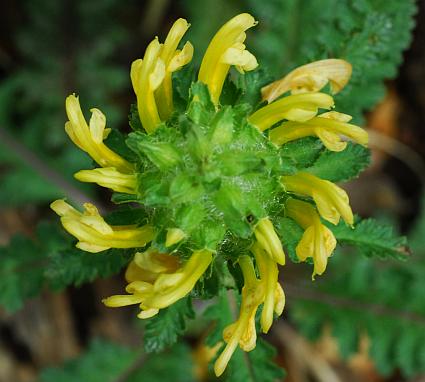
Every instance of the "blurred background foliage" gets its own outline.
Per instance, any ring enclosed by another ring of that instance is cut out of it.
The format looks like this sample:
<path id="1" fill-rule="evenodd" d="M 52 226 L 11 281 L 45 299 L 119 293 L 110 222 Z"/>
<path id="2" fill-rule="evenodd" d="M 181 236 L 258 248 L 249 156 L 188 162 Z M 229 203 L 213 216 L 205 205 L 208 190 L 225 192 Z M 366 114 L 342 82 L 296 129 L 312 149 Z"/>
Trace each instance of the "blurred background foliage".
<path id="1" fill-rule="evenodd" d="M 207 381 L 211 350 L 201 345 L 208 331 L 204 319 L 192 320 L 191 307 L 169 312 L 166 321 L 143 326 L 131 319 L 132 310 L 110 311 L 100 305 L 100 298 L 120 289 L 121 278 L 100 279 L 119 273 L 128 260 L 126 255 L 110 256 L 112 251 L 94 256 L 69 249 L 70 239 L 56 224 L 47 206 L 52 199 L 66 195 L 77 204 L 90 199 L 102 206 L 110 195 L 73 180 L 72 173 L 91 164 L 89 159 L 70 142 L 64 131 L 64 99 L 69 93 L 78 92 L 84 111 L 96 106 L 106 114 L 109 125 L 128 132 L 128 106 L 133 100 L 128 73 L 131 61 L 141 56 L 147 43 L 156 34 L 163 37 L 176 17 L 186 17 L 192 24 L 187 38 L 195 45 L 195 64 L 199 64 L 209 40 L 219 26 L 239 12 L 251 12 L 260 23 L 248 36 L 248 45 L 272 80 L 308 61 L 329 57 L 343 58 L 353 63 L 353 76 L 349 85 L 337 97 L 338 110 L 354 115 L 355 122 L 370 128 L 373 165 L 365 174 L 348 185 L 354 209 L 364 216 L 375 216 L 407 236 L 414 255 L 410 256 L 403 242 L 398 243 L 408 261 L 372 259 L 374 252 L 365 244 L 364 254 L 344 246 L 332 259 L 325 275 L 311 284 L 307 265 L 301 272 L 288 266 L 282 273 L 288 308 L 271 335 L 264 338 L 277 347 L 276 355 L 263 340 L 246 360 L 239 352 L 226 379 L 230 381 L 272 381 L 282 377 L 269 364 L 271 357 L 288 371 L 286 381 L 420 381 L 425 375 L 425 211 L 422 205 L 425 147 L 425 6 L 423 1 L 416 4 L 413 0 L 179 0 L 123 1 L 113 0 L 5 0 L 0 17 L 0 239 L 4 246 L 0 250 L 0 304 L 8 310 L 0 310 L 0 381 L 142 381 Z M 389 229 L 373 233 L 381 243 L 393 237 Z M 261 372 L 247 373 L 247 362 L 262 364 Z M 147 355 L 144 351 L 153 346 L 166 351 L 160 355 Z M 179 329 L 169 334 L 163 322 L 173 322 Z M 413 44 L 408 48 L 416 21 Z M 173 345 L 182 334 L 184 339 Z"/>

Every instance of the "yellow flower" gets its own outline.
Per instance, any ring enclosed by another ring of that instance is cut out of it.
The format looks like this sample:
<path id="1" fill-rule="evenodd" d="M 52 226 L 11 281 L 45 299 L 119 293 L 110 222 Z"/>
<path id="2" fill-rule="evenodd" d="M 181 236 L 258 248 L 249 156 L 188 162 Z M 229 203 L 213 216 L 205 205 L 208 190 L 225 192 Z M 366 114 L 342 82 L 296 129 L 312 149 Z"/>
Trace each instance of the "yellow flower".
<path id="1" fill-rule="evenodd" d="M 351 120 L 351 116 L 333 111 L 321 114 L 305 122 L 296 122 L 294 121 L 284 122 L 278 127 L 272 130 L 269 135 L 270 140 L 274 143 L 278 145 L 307 136 L 315 136 L 319 137 L 325 146 L 332 151 L 343 151 L 346 147 L 347 143 L 341 140 L 341 135 L 345 136 L 362 145 L 366 146 L 368 142 L 368 135 L 366 131 L 355 125 L 346 123 Z"/>
<path id="2" fill-rule="evenodd" d="M 281 177 L 282 183 L 286 191 L 305 196 L 312 197 L 316 204 L 319 212 L 322 217 L 333 224 L 338 224 L 341 216 L 347 224 L 352 225 L 353 223 L 353 214 L 349 204 L 349 199 L 347 193 L 342 189 L 331 182 L 326 180 L 323 180 L 313 175 L 306 173 L 299 173 L 295 175 Z"/>
<path id="3" fill-rule="evenodd" d="M 89 154 L 93 159 L 97 163 L 102 167 L 114 167 L 119 171 L 126 173 L 133 172 L 133 166 L 120 156 L 107 147 L 103 142 L 109 132 L 109 129 L 105 129 L 106 123 L 105 117 L 101 111 L 97 109 L 91 109 L 92 115 L 88 126 L 81 109 L 78 98 L 74 95 L 71 95 L 66 98 L 66 110 L 69 121 L 65 125 L 65 129 L 71 140 L 81 149 Z"/>
<path id="4" fill-rule="evenodd" d="M 79 181 L 84 182 L 95 183 L 103 187 L 109 188 L 113 190 L 113 191 L 131 194 L 136 194 L 137 179 L 135 174 L 124 174 L 112 167 L 106 168 L 98 168 L 90 170 L 81 170 L 74 175 Z"/>
<path id="5" fill-rule="evenodd" d="M 258 223 L 255 228 L 254 233 L 259 245 L 263 248 L 268 255 L 276 262 L 281 265 L 285 265 L 285 255 L 282 246 L 281 242 L 274 229 L 272 222 L 267 218 L 262 218 Z"/>
<path id="6" fill-rule="evenodd" d="M 236 322 L 226 327 L 223 332 L 223 337 L 226 343 L 225 348 L 215 362 L 214 369 L 216 376 L 220 376 L 224 371 L 238 345 L 245 351 L 250 351 L 255 348 L 257 335 L 256 336 L 255 319 L 256 311 L 261 303 L 263 303 L 265 294 L 265 285 L 261 281 L 257 279 L 251 258 L 247 256 L 240 256 L 239 262 L 244 278 L 244 286 L 242 289 L 242 299 L 239 317 Z"/>
<path id="7" fill-rule="evenodd" d="M 281 95 L 289 91 L 293 94 L 305 92 L 316 92 L 321 90 L 329 81 L 333 95 L 337 93 L 348 83 L 351 76 L 352 70 L 351 64 L 344 60 L 338 59 L 326 59 L 307 64 L 297 68 L 283 78 L 268 85 L 262 89 L 262 98 L 269 103 L 276 99 Z"/>
<path id="8" fill-rule="evenodd" d="M 266 333 L 269 329 L 273 320 L 273 310 L 278 316 L 282 313 L 285 302 L 285 297 L 277 278 L 278 274 L 277 265 L 264 251 L 260 246 L 254 245 L 252 249 L 256 259 L 260 273 L 260 281 L 256 276 L 251 257 L 244 255 L 239 258 L 239 264 L 243 273 L 244 283 L 242 290 L 242 298 L 240 312 L 237 321 L 226 327 L 223 332 L 223 336 L 226 346 L 216 361 L 214 367 L 215 374 L 219 376 L 223 373 L 229 361 L 237 347 L 239 345 L 241 349 L 248 352 L 254 349 L 256 345 L 256 339 L 255 316 L 259 306 L 264 303 L 263 311 L 261 319 L 262 330 Z"/>
<path id="9" fill-rule="evenodd" d="M 95 253 L 112 248 L 126 248 L 143 247 L 154 238 L 154 231 L 152 226 L 148 225 L 140 227 L 135 225 L 119 226 L 112 226 L 105 222 L 94 205 L 87 203 L 84 204 L 85 211 L 82 213 L 75 209 L 63 200 L 57 200 L 51 203 L 51 207 L 61 218 L 61 222 L 63 226 L 68 232 L 79 240 L 76 246 L 85 251 Z"/>
<path id="10" fill-rule="evenodd" d="M 207 85 L 213 102 L 217 105 L 218 104 L 224 82 L 231 65 L 234 65 L 241 73 L 255 69 L 258 65 L 256 58 L 248 51 L 245 48 L 244 42 L 246 38 L 245 31 L 258 23 L 254 19 L 250 14 L 244 13 L 236 16 L 223 25 L 215 35 L 211 41 L 203 58 L 199 72 L 198 79 Z"/>
<path id="11" fill-rule="evenodd" d="M 305 230 L 301 240 L 296 248 L 296 254 L 300 261 L 304 261 L 309 257 L 313 258 L 314 268 L 312 279 L 316 274 L 321 275 L 326 269 L 328 259 L 332 254 L 336 246 L 336 240 L 332 232 L 325 226 L 321 223 L 320 218 L 314 207 L 309 204 L 309 203 L 294 199 L 289 199 L 286 203 L 285 207 L 286 215 L 293 219 Z"/>
<path id="12" fill-rule="evenodd" d="M 158 313 L 159 310 L 167 307 L 189 294 L 212 261 L 212 252 L 207 250 L 194 251 L 193 253 L 183 266 L 176 268 L 175 263 L 172 259 L 173 255 L 159 254 L 153 251 L 148 251 L 143 254 L 136 255 L 134 262 L 130 267 L 139 266 L 140 270 L 135 269 L 127 270 L 127 277 L 130 282 L 126 288 L 127 295 L 117 295 L 109 297 L 103 300 L 104 304 L 109 307 L 118 307 L 136 304 L 139 304 L 141 311 L 137 316 L 142 319 L 149 318 Z"/>
<path id="13" fill-rule="evenodd" d="M 132 63 L 130 75 L 134 91 L 136 95 L 139 116 L 144 128 L 148 133 L 152 133 L 161 121 L 167 119 L 173 110 L 172 91 L 172 73 L 192 60 L 193 48 L 191 44 L 187 42 L 181 51 L 176 49 L 182 37 L 189 27 L 187 21 L 183 19 L 178 19 L 172 27 L 168 35 L 164 44 L 160 44 L 156 37 L 148 46 L 145 52 L 143 59 L 137 59 Z"/>
<path id="14" fill-rule="evenodd" d="M 263 131 L 271 127 L 276 123 L 285 119 L 292 121 L 304 122 L 316 116 L 319 108 L 329 109 L 335 105 L 332 97 L 324 93 L 306 93 L 287 96 L 261 108 L 255 112 L 248 118 L 249 122 L 255 126 L 261 131 Z"/>
<path id="15" fill-rule="evenodd" d="M 263 333 L 267 333 L 269 330 L 273 322 L 273 313 L 276 313 L 278 317 L 282 314 L 285 303 L 285 296 L 282 288 L 278 281 L 278 268 L 277 264 L 264 250 L 257 241 L 252 247 L 251 251 L 254 255 L 259 272 L 260 278 L 264 285 L 264 302 L 260 322 Z"/>

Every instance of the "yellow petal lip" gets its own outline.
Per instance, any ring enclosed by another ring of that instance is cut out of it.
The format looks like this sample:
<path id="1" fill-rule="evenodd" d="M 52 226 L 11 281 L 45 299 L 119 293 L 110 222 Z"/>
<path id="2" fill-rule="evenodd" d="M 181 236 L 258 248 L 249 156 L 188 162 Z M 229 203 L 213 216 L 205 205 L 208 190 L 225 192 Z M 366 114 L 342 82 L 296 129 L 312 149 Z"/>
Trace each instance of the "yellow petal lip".
<path id="1" fill-rule="evenodd" d="M 320 215 L 326 220 L 337 225 L 341 217 L 347 224 L 352 225 L 354 220 L 347 193 L 341 188 L 329 181 L 321 179 L 308 173 L 301 172 L 294 175 L 285 176 L 281 177 L 282 184 L 286 191 L 295 193 L 302 196 L 312 197 L 315 202 Z"/>
<path id="2" fill-rule="evenodd" d="M 177 51 L 173 58 L 171 59 L 167 68 L 168 72 L 174 72 L 180 69 L 191 61 L 193 57 L 194 50 L 193 46 L 190 42 L 186 42 L 186 43 L 181 51 Z"/>
<path id="3" fill-rule="evenodd" d="M 352 73 L 352 67 L 350 63 L 341 59 L 326 59 L 310 63 L 297 68 L 281 79 L 274 82 L 262 88 L 262 99 L 270 103 L 272 102 L 283 94 L 289 91 L 295 92 L 313 92 L 318 91 L 322 88 L 329 82 L 331 87 L 332 93 L 335 94 L 342 90 L 348 82 Z"/>
<path id="4" fill-rule="evenodd" d="M 184 18 L 178 18 L 174 23 L 169 32 L 163 45 L 163 48 L 160 56 L 167 66 L 175 54 L 178 45 L 182 38 L 189 28 L 190 24 Z"/>
<path id="5" fill-rule="evenodd" d="M 122 172 L 129 173 L 133 172 L 133 165 L 124 159 L 104 144 L 103 139 L 109 134 L 109 129 L 106 129 L 106 118 L 100 110 L 91 108 L 92 116 L 88 125 L 82 112 L 78 98 L 75 94 L 71 94 L 65 100 L 66 111 L 69 121 L 65 123 L 65 131 L 73 142 L 81 149 L 89 154 L 93 159 L 97 163 L 102 167 L 115 167 Z"/>
<path id="6" fill-rule="evenodd" d="M 132 66 L 130 75 L 133 83 L 133 87 L 137 98 L 137 103 L 139 115 L 143 126 L 147 133 L 152 133 L 161 122 L 154 96 L 152 85 L 159 86 L 159 84 L 163 79 L 161 66 L 158 62 L 159 55 L 161 51 L 161 45 L 156 37 L 147 47 L 144 55 L 143 60 L 137 60 Z"/>
<path id="7" fill-rule="evenodd" d="M 322 224 L 318 213 L 312 205 L 306 202 L 295 199 L 288 199 L 285 204 L 285 214 L 296 222 L 305 230 L 301 239 L 296 248 L 296 253 L 299 260 L 304 261 L 308 258 L 313 258 L 314 266 L 312 277 L 314 279 L 315 275 L 322 275 L 326 269 L 328 258 L 332 255 L 337 243 L 334 235 L 327 227 Z"/>
<path id="8" fill-rule="evenodd" d="M 264 302 L 260 322 L 263 333 L 267 333 L 269 330 L 273 322 L 273 312 L 276 312 L 277 316 L 281 314 L 283 310 L 281 288 L 278 279 L 278 268 L 277 264 L 264 250 L 258 242 L 251 247 L 251 251 L 255 258 L 261 282 L 264 284 Z"/>

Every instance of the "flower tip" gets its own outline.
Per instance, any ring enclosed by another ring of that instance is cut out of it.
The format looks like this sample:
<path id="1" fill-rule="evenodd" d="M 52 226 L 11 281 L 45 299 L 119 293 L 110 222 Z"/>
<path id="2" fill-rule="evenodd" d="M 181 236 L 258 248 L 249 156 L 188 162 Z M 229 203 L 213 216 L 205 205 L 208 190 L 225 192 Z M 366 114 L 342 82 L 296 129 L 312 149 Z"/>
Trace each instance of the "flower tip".
<path id="1" fill-rule="evenodd" d="M 245 12 L 237 15 L 232 19 L 228 22 L 233 22 L 231 21 L 238 23 L 242 25 L 247 29 L 257 25 L 258 23 L 258 21 L 249 13 Z"/>
<path id="2" fill-rule="evenodd" d="M 184 239 L 186 235 L 184 231 L 178 228 L 172 228 L 167 231 L 165 247 L 170 247 Z"/>
<path id="3" fill-rule="evenodd" d="M 143 310 L 136 316 L 140 319 L 147 319 L 152 317 L 159 313 L 159 309 L 153 308 L 148 308 L 150 309 Z"/>
<path id="4" fill-rule="evenodd" d="M 65 101 L 65 105 L 67 112 L 68 112 L 76 108 L 80 109 L 79 97 L 74 93 L 73 93 L 68 96 L 67 96 Z"/>
<path id="5" fill-rule="evenodd" d="M 50 205 L 50 207 L 56 214 L 60 216 L 64 216 L 69 210 L 71 208 L 68 203 L 66 203 L 65 199 L 60 199 L 53 201 Z"/>
<path id="6" fill-rule="evenodd" d="M 273 316 L 271 316 L 271 320 L 269 316 L 265 317 L 262 316 L 260 320 L 261 328 L 261 329 L 264 334 L 267 334 L 269 331 L 272 325 L 273 321 Z M 264 307 L 263 308 L 264 310 Z"/>
<path id="7" fill-rule="evenodd" d="M 219 357 L 215 363 L 214 366 L 214 372 L 216 376 L 216 377 L 220 377 L 224 372 L 227 366 L 227 364 L 229 360 L 225 361 Z"/>

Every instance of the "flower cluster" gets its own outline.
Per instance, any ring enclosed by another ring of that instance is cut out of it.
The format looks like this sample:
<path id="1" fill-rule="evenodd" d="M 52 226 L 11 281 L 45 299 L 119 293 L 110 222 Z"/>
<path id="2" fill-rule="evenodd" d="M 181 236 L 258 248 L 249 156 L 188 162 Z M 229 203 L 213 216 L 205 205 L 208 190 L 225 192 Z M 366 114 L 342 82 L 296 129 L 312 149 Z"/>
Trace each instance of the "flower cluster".
<path id="1" fill-rule="evenodd" d="M 202 60 L 197 79 L 182 90 L 184 81 L 173 87 L 178 71 L 191 61 L 194 47 L 187 41 L 179 51 L 179 45 L 189 25 L 183 18 L 175 21 L 163 44 L 156 37 L 147 47 L 143 58 L 133 62 L 130 75 L 136 97 L 140 129 L 128 135 L 126 143 L 132 154 L 126 159 L 109 148 L 105 116 L 95 108 L 87 125 L 76 96 L 71 94 L 66 101 L 66 109 L 69 120 L 65 125 L 66 132 L 75 144 L 90 155 L 100 167 L 79 171 L 75 176 L 79 181 L 96 183 L 115 192 L 121 202 L 134 202 L 146 210 L 147 219 L 142 224 L 110 225 L 100 215 L 95 206 L 87 203 L 82 214 L 62 200 L 52 202 L 52 209 L 58 214 L 65 229 L 78 239 L 77 248 L 93 253 L 113 248 L 135 248 L 134 257 L 126 270 L 127 294 L 108 297 L 102 302 L 110 308 L 138 304 L 141 310 L 138 317 L 143 319 L 151 317 L 190 293 L 200 279 L 207 278 L 215 261 L 239 266 L 243 277 L 242 296 L 239 317 L 222 332 L 225 346 L 215 363 L 215 373 L 222 375 L 236 347 L 250 352 L 256 345 L 256 314 L 261 305 L 260 324 L 262 332 L 268 333 L 275 316 L 281 315 L 285 304 L 285 296 L 278 277 L 279 266 L 285 266 L 285 253 L 281 242 L 285 235 L 285 225 L 276 230 L 276 220 L 282 216 L 293 221 L 303 229 L 303 235 L 296 248 L 297 261 L 312 259 L 314 266 L 313 276 L 322 274 L 336 245 L 336 239 L 324 220 L 335 226 L 342 219 L 349 225 L 353 225 L 353 215 L 346 192 L 338 186 L 306 171 L 284 172 L 280 150 L 286 143 L 308 137 L 317 137 L 327 150 L 339 152 L 347 148 L 347 139 L 366 146 L 368 138 L 364 130 L 350 123 L 350 116 L 330 110 L 335 106 L 333 96 L 321 91 L 328 86 L 331 94 L 339 92 L 351 77 L 351 64 L 339 59 L 328 59 L 301 66 L 279 80 L 258 90 L 259 101 L 249 105 L 244 97 L 245 88 L 226 100 L 222 97 L 223 89 L 232 81 L 228 71 L 233 65 L 241 75 L 257 68 L 257 60 L 244 44 L 247 30 L 257 24 L 250 14 L 240 14 L 226 23 L 212 39 Z M 230 253 L 225 249 L 232 243 L 239 249 Z"/>

